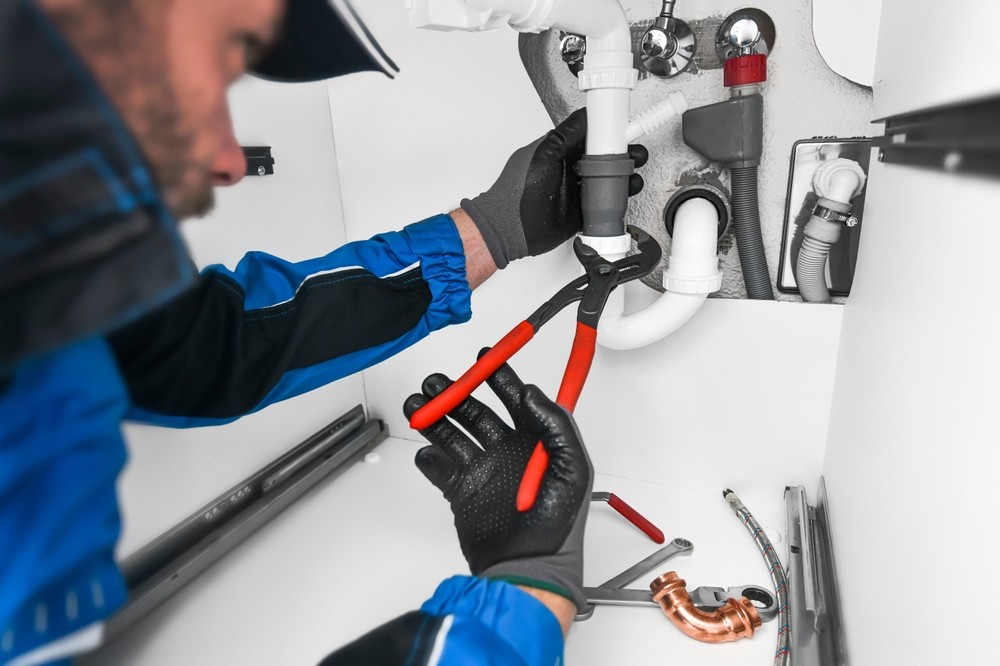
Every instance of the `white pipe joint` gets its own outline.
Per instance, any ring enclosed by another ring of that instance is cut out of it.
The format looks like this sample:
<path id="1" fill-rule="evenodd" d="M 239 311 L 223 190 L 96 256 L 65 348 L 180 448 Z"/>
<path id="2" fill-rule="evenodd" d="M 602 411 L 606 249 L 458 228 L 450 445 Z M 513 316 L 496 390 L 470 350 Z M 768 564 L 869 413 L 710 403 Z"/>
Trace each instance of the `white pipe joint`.
<path id="1" fill-rule="evenodd" d="M 581 241 L 593 249 L 601 256 L 610 262 L 614 262 L 627 256 L 628 252 L 631 248 L 632 238 L 630 234 L 627 233 L 619 236 L 600 237 L 598 236 L 589 236 L 582 234 L 577 235 Z"/>
<path id="2" fill-rule="evenodd" d="M 663 275 L 663 285 L 668 291 L 687 294 L 708 294 L 719 290 L 722 285 L 722 276 L 717 255 L 717 244 L 719 219 L 717 209 L 709 200 L 698 197 L 684 202 L 677 210 L 674 221 L 673 240 L 667 268 Z"/>
<path id="3" fill-rule="evenodd" d="M 818 196 L 844 204 L 849 204 L 862 190 L 866 181 L 865 172 L 857 162 L 847 159 L 839 158 L 824 164 L 818 168 L 813 177 L 814 191 Z"/>
<path id="4" fill-rule="evenodd" d="M 673 240 L 668 265 L 663 276 L 663 285 L 667 290 L 650 305 L 639 312 L 629 315 L 615 314 L 606 309 L 599 323 L 597 341 L 604 348 L 623 350 L 639 348 L 660 340 L 674 332 L 690 319 L 700 308 L 709 294 L 719 290 L 722 284 L 722 272 L 719 268 L 717 253 L 718 215 L 714 205 L 705 199 L 693 198 L 683 203 L 677 210 L 674 222 Z"/>

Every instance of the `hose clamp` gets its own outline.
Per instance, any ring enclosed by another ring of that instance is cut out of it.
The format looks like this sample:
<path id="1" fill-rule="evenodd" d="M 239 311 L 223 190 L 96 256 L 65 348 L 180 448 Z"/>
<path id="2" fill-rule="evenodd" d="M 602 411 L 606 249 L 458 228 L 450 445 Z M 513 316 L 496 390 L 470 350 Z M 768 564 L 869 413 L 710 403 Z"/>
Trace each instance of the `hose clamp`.
<path id="1" fill-rule="evenodd" d="M 817 203 L 813 210 L 813 215 L 825 220 L 844 224 L 848 227 L 855 227 L 859 222 L 858 218 L 852 214 L 838 212 Z"/>

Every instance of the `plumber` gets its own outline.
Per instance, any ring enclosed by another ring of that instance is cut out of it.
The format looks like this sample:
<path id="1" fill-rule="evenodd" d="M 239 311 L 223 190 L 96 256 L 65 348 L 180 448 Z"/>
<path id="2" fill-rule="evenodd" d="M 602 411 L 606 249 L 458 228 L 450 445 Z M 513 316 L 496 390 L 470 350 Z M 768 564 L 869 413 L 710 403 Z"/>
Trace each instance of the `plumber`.
<path id="1" fill-rule="evenodd" d="M 121 529 L 114 485 L 127 455 L 119 424 L 126 419 L 176 428 L 225 423 L 377 363 L 442 327 L 469 320 L 471 290 L 515 259 L 552 250 L 581 229 L 579 187 L 573 165 L 582 155 L 587 116 L 579 111 L 541 139 L 515 152 L 492 188 L 453 210 L 297 264 L 251 252 L 232 271 L 215 265 L 197 274 L 178 234 L 178 222 L 211 209 L 213 186 L 236 185 L 247 169 L 227 108 L 226 88 L 247 70 L 278 81 L 318 80 L 360 70 L 393 71 L 394 66 L 342 0 L 0 0 L 0 662 L 24 666 L 72 657 L 126 599 L 127 592 L 112 555 Z M 423 609 L 379 629 L 460 654 L 482 650 L 521 663 L 554 663 L 560 658 L 564 631 L 581 600 L 582 536 L 592 471 L 571 418 L 534 388 L 525 388 L 508 367 L 489 380 L 516 418 L 518 430 L 475 431 L 485 449 L 474 446 L 446 418 L 423 433 L 431 443 L 417 455 L 417 465 L 452 504 L 458 536 L 473 575 L 445 580 Z M 485 468 L 514 479 L 539 436 L 568 473 L 545 483 L 536 508 L 559 509 L 542 516 L 516 516 L 506 488 L 485 494 L 477 484 Z M 449 381 L 433 374 L 404 407 L 409 414 Z M 496 516 L 504 526 L 485 535 L 463 518 L 471 514 Z M 484 408 L 471 398 L 449 415 L 460 425 Z M 350 646 L 353 650 L 385 649 L 386 640 L 368 638 Z M 361 652 L 338 663 L 372 663 Z M 635 175 L 629 193 L 642 188 Z"/>

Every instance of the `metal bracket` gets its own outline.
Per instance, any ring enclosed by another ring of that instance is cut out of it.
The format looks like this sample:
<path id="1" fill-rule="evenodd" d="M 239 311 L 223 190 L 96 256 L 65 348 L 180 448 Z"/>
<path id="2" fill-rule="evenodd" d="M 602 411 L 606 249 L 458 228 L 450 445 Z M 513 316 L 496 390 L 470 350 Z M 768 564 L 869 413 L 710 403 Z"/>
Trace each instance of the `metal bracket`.
<path id="1" fill-rule="evenodd" d="M 815 508 L 808 506 L 805 487 L 786 487 L 784 496 L 786 509 L 786 532 L 788 541 L 787 572 L 793 643 L 791 647 L 797 666 L 841 666 L 847 664 L 847 658 L 839 593 L 833 555 L 825 481 L 821 476 Z"/>
<path id="2" fill-rule="evenodd" d="M 878 158 L 880 162 L 935 168 L 950 172 L 964 172 L 1000 176 L 1000 125 L 996 122 L 1000 114 L 1000 97 L 993 98 L 893 116 L 873 121 L 886 123 L 884 136 L 872 138 L 873 147 L 879 148 Z"/>
<path id="3" fill-rule="evenodd" d="M 382 420 L 366 418 L 362 405 L 358 405 L 159 536 L 123 561 L 120 566 L 129 594 L 128 602 L 105 622 L 105 643 L 110 642 L 249 537 L 317 484 L 331 481 L 385 439 L 386 429 Z"/>
<path id="4" fill-rule="evenodd" d="M 274 173 L 274 165 L 275 161 L 271 155 L 271 146 L 241 146 L 247 165 L 246 176 L 259 176 L 270 175 Z"/>

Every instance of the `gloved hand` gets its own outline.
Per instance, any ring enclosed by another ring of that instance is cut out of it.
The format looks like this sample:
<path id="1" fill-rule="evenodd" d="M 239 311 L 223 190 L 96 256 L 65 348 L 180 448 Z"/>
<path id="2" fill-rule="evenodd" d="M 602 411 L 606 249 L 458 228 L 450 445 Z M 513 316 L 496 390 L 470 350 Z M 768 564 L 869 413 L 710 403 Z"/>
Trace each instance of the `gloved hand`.
<path id="1" fill-rule="evenodd" d="M 584 529 L 592 490 L 592 466 L 573 419 L 567 411 L 547 398 L 536 386 L 525 386 L 506 363 L 486 381 L 513 417 L 514 429 L 482 403 L 470 396 L 448 415 L 421 433 L 431 444 L 417 451 L 416 465 L 450 502 L 462 551 L 473 575 L 501 580 L 554 592 L 574 601 L 580 610 L 587 604 L 582 589 L 582 556 Z M 516 495 L 525 466 L 539 438 L 545 446 L 551 460 L 534 506 L 523 514 L 516 509 Z M 412 395 L 404 402 L 404 412 L 407 418 L 452 383 L 443 374 L 433 374 L 424 380 L 421 394 Z M 456 427 L 452 419 L 473 435 L 479 446 Z"/>
<path id="2" fill-rule="evenodd" d="M 503 270 L 510 261 L 527 256 L 535 256 L 550 251 L 580 231 L 582 227 L 580 180 L 574 166 L 584 155 L 587 120 L 586 109 L 579 109 L 543 137 L 513 153 L 497 180 L 489 190 L 472 199 L 461 200 L 461 206 L 477 226 L 498 268 Z M 628 152 L 638 169 L 648 161 L 648 152 L 642 145 L 631 145 Z M 643 187 L 642 177 L 633 173 L 629 180 L 629 197 L 639 193 Z"/>

